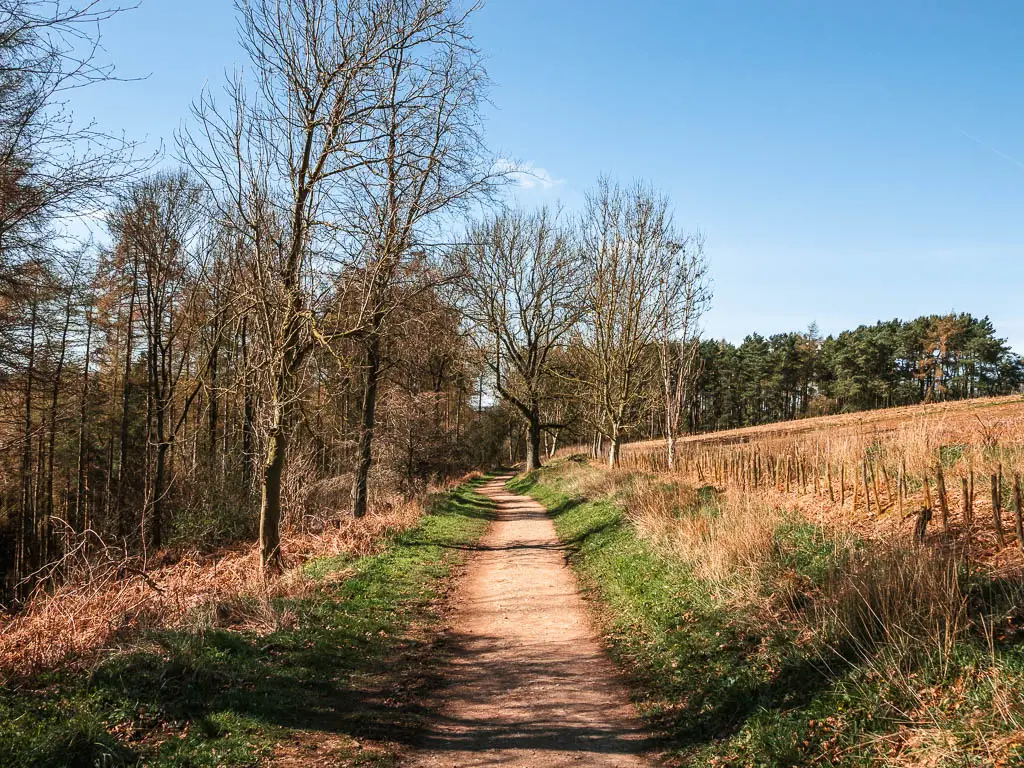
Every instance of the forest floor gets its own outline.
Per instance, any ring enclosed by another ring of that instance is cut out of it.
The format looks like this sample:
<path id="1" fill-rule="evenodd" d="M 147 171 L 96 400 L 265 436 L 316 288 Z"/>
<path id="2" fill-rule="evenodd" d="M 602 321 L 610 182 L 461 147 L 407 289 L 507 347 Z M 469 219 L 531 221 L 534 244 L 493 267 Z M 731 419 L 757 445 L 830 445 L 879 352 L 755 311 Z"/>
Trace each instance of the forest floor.
<path id="1" fill-rule="evenodd" d="M 498 476 L 478 489 L 495 502 L 496 519 L 477 547 L 456 597 L 441 675 L 446 682 L 438 695 L 437 717 L 427 726 L 422 745 L 407 764 L 420 768 L 486 766 L 645 766 L 650 745 L 618 676 L 591 627 L 573 575 L 566 563 L 566 552 L 544 507 L 534 500 L 505 491 L 506 476 Z"/>
<path id="2" fill-rule="evenodd" d="M 93 652 L 84 667 L 78 664 L 6 680 L 0 686 L 0 764 L 5 768 L 64 768 L 72 766 L 136 766 L 205 768 L 273 766 L 395 766 L 434 715 L 422 706 L 439 683 L 435 673 L 446 626 L 450 592 L 459 581 L 463 564 L 493 518 L 493 502 L 475 491 L 476 480 L 437 497 L 416 526 L 386 535 L 375 553 L 353 559 L 349 554 L 312 559 L 300 567 L 312 584 L 298 595 L 273 600 L 277 629 L 268 633 L 241 627 L 216 627 L 197 621 L 140 633 L 119 647 Z"/>

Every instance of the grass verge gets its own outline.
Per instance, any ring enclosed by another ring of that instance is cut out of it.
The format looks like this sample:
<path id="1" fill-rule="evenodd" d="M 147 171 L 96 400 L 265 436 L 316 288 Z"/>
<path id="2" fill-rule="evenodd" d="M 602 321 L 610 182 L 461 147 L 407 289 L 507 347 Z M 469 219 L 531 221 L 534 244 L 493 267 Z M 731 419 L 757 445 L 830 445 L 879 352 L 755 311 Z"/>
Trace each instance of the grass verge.
<path id="1" fill-rule="evenodd" d="M 985 635 L 967 634 L 945 653 L 934 653 L 925 642 L 912 654 L 881 637 L 874 645 L 853 647 L 838 641 L 819 610 L 837 584 L 856 586 L 859 573 L 843 580 L 845 552 L 813 525 L 781 515 L 771 528 L 766 559 L 749 568 L 751 561 L 739 561 L 726 589 L 703 568 L 640 532 L 623 505 L 634 483 L 658 481 L 625 475 L 609 480 L 605 471 L 571 459 L 514 482 L 513 490 L 533 496 L 551 510 L 560 537 L 572 547 L 571 559 L 584 589 L 593 597 L 599 624 L 614 656 L 633 679 L 638 709 L 651 728 L 662 736 L 672 763 L 690 766 L 1024 766 L 1024 646 L 1018 633 L 1002 628 Z M 681 516 L 722 516 L 722 509 L 699 501 L 677 513 Z M 778 610 L 776 594 L 786 594 L 785 610 Z M 982 595 L 985 585 L 974 585 L 972 594 Z M 748 588 L 734 588 L 737 580 L 745 581 Z"/>
<path id="2" fill-rule="evenodd" d="M 339 558 L 314 561 L 305 566 L 321 583 L 306 596 L 274 601 L 281 628 L 267 635 L 214 629 L 162 631 L 143 636 L 130 651 L 106 657 L 92 671 L 51 673 L 7 685 L 0 693 L 0 761 L 7 768 L 73 766 L 205 766 L 306 765 L 327 759 L 331 765 L 395 765 L 402 744 L 414 735 L 426 713 L 420 707 L 421 693 L 432 683 L 427 657 L 443 622 L 443 599 L 452 569 L 464 559 L 466 545 L 480 537 L 493 511 L 491 502 L 473 490 L 473 483 L 440 496 L 418 526 L 395 536 L 380 553 L 354 561 Z"/>

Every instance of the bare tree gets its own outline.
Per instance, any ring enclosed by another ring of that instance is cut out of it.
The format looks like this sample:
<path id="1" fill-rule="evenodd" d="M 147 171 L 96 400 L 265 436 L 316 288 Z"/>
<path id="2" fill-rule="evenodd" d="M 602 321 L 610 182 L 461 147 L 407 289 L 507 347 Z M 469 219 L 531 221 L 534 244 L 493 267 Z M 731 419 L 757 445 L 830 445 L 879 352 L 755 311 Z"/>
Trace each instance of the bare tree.
<path id="1" fill-rule="evenodd" d="M 179 171 L 159 174 L 132 186 L 125 194 L 111 217 L 111 228 L 121 248 L 133 254 L 138 264 L 139 287 L 131 289 L 140 295 L 147 343 L 148 397 L 151 405 L 149 445 L 155 453 L 152 483 L 146 494 L 149 534 L 153 546 L 159 547 L 162 542 L 165 499 L 170 487 L 168 455 L 198 390 L 194 385 L 178 414 L 172 412 L 183 370 L 202 325 L 189 309 L 196 295 L 194 289 L 206 274 L 206 248 L 197 248 L 205 221 L 202 190 L 188 174 Z"/>
<path id="2" fill-rule="evenodd" d="M 100 58 L 100 25 L 125 8 L 103 0 L 64 3 L 53 0 L 0 0 L 0 279 L 7 279 L 5 267 L 16 254 L 44 246 L 56 221 L 97 207 L 97 202 L 131 171 L 134 143 L 77 120 L 67 107 L 68 92 L 114 78 L 114 69 Z"/>
<path id="3" fill-rule="evenodd" d="M 542 464 L 542 431 L 553 426 L 543 421 L 543 406 L 550 389 L 552 355 L 566 340 L 583 311 L 584 266 L 578 246 L 553 213 L 544 208 L 536 213 L 514 211 L 502 214 L 477 226 L 470 235 L 471 245 L 456 250 L 461 305 L 473 331 L 473 337 L 494 378 L 496 392 L 512 405 L 525 423 L 527 434 L 526 470 L 531 472 Z"/>
<path id="4" fill-rule="evenodd" d="M 242 43 L 253 66 L 246 76 L 239 75 L 227 86 L 228 108 L 221 110 L 207 93 L 194 107 L 200 129 L 182 139 L 184 154 L 213 186 L 224 219 L 235 223 L 246 236 L 251 257 L 253 329 L 261 340 L 263 369 L 267 378 L 266 435 L 261 483 L 260 546 L 264 566 L 279 567 L 282 477 L 287 459 L 289 416 L 309 352 L 359 334 L 368 339 L 371 357 L 388 293 L 381 290 L 409 250 L 418 221 L 454 193 L 449 185 L 457 153 L 448 154 L 453 122 L 466 114 L 467 84 L 455 76 L 464 66 L 462 20 L 445 0 L 238 0 Z M 363 219 L 353 217 L 352 190 L 358 179 L 370 184 Z M 363 431 L 372 442 L 372 413 L 368 407 Z M 419 48 L 434 48 L 438 61 L 449 60 L 441 66 Z M 374 242 L 366 242 L 367 222 L 373 222 Z M 426 160 L 413 158 L 436 143 Z M 430 118 L 443 127 L 432 132 Z"/>
<path id="5" fill-rule="evenodd" d="M 182 139 L 184 154 L 211 184 L 225 221 L 234 223 L 246 238 L 252 294 L 247 299 L 253 310 L 253 335 L 262 342 L 251 352 L 258 353 L 267 382 L 268 397 L 261 477 L 260 549 L 263 566 L 280 570 L 281 491 L 288 447 L 289 419 L 303 365 L 316 340 L 316 317 L 324 285 L 319 276 L 343 226 L 332 198 L 341 176 L 363 162 L 363 117 L 372 109 L 372 71 L 387 45 L 383 22 L 368 3 L 343 3 L 336 0 L 238 0 L 241 41 L 252 66 L 247 79 L 239 73 L 226 87 L 228 109 L 220 109 L 211 95 L 206 93 L 193 108 L 200 129 Z"/>
<path id="6" fill-rule="evenodd" d="M 699 373 L 699 353 L 701 337 L 700 321 L 710 304 L 712 294 L 703 237 L 698 233 L 667 244 L 662 250 L 662 259 L 659 269 L 660 280 L 658 288 L 660 322 L 659 327 L 659 352 L 664 400 L 665 433 L 669 468 L 675 467 L 676 451 L 676 440 L 681 430 L 683 414 L 687 413 L 694 394 L 694 386 Z"/>
<path id="7" fill-rule="evenodd" d="M 357 268 L 352 272 L 365 323 L 358 334 L 363 352 L 363 393 L 351 503 L 352 514 L 358 518 L 367 512 L 367 483 L 372 462 L 377 392 L 382 369 L 382 346 L 390 317 L 405 300 L 437 284 L 444 274 L 426 265 L 411 264 L 425 251 L 424 228 L 439 216 L 488 191 L 496 179 L 483 144 L 479 110 L 486 79 L 466 26 L 469 12 L 458 11 L 449 0 L 395 1 L 390 23 L 394 42 L 380 59 L 375 101 L 381 106 L 366 115 L 366 162 L 348 176 L 348 200 Z"/>
<path id="8" fill-rule="evenodd" d="M 581 326 L 579 351 L 582 357 L 579 372 L 594 400 L 597 430 L 609 440 L 609 464 L 618 464 L 620 445 L 625 432 L 642 418 L 644 401 L 648 398 L 657 373 L 657 352 L 655 346 L 662 323 L 663 304 L 658 295 L 667 253 L 678 249 L 678 240 L 672 231 L 667 200 L 639 182 L 626 190 L 604 177 L 588 196 L 582 226 L 583 249 L 593 265 L 587 293 L 587 315 Z"/>

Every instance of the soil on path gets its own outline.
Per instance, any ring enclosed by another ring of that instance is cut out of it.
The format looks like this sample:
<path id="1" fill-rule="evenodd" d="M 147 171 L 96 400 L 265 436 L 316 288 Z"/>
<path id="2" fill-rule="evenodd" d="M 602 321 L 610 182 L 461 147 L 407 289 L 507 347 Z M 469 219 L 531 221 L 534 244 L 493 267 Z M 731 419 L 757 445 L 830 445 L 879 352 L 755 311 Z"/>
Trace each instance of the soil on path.
<path id="1" fill-rule="evenodd" d="M 418 768 L 458 766 L 620 766 L 627 768 L 653 765 L 647 757 L 650 742 L 638 723 L 615 669 L 605 656 L 590 625 L 573 576 L 567 566 L 552 523 L 543 507 L 532 499 L 508 493 L 503 486 L 508 477 L 498 477 L 480 489 L 497 502 L 497 516 L 469 563 L 467 574 L 458 592 L 439 717 L 426 732 L 421 749 L 407 763 Z"/>

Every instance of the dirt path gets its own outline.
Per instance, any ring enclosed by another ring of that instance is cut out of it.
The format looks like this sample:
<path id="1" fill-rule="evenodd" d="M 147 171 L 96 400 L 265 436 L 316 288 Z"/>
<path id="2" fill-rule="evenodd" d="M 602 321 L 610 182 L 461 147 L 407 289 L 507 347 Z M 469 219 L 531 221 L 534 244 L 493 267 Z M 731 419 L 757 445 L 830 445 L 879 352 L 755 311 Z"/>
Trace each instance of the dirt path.
<path id="1" fill-rule="evenodd" d="M 496 478 L 481 489 L 498 502 L 498 515 L 472 558 L 458 597 L 440 719 L 426 734 L 423 747 L 408 763 L 419 768 L 478 766 L 651 766 L 644 755 L 649 746 L 615 671 L 598 644 L 552 524 L 543 507 L 527 497 L 509 494 L 504 488 L 505 478 Z"/>

